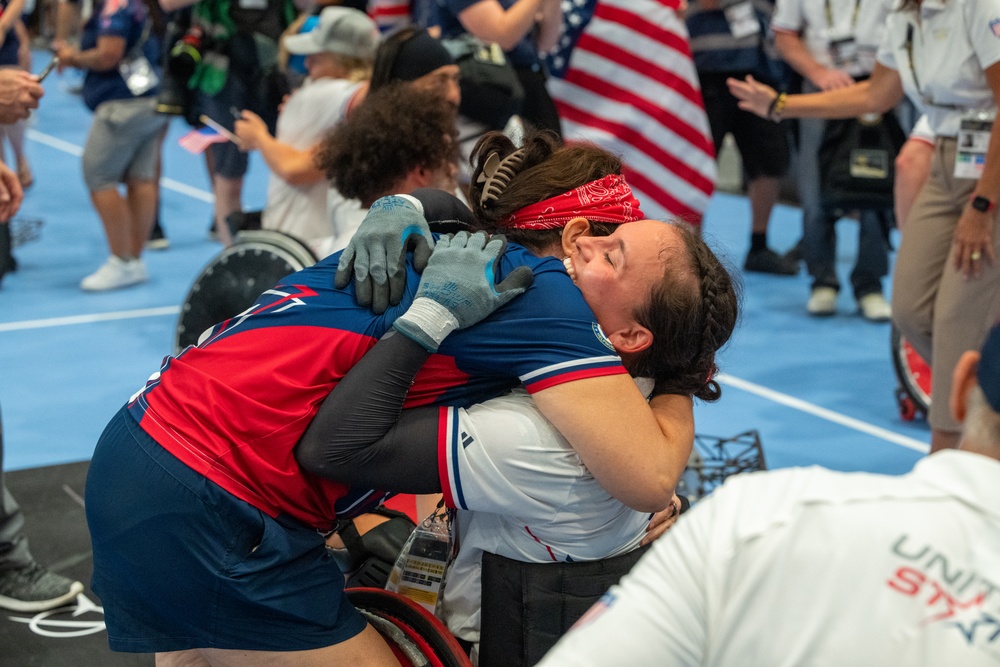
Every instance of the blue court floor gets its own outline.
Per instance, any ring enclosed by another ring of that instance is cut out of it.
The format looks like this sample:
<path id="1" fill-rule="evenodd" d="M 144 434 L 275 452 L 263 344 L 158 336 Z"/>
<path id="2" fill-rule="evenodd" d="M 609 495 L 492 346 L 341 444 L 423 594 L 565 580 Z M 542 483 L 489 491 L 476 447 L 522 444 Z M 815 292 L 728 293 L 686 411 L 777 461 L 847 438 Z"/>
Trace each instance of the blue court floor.
<path id="1" fill-rule="evenodd" d="M 195 275 L 221 247 L 207 237 L 212 200 L 202 158 L 182 151 L 176 141 L 188 128 L 175 119 L 165 147 L 162 216 L 171 248 L 145 255 L 151 279 L 146 285 L 106 294 L 82 293 L 77 284 L 107 258 L 106 242 L 82 181 L 79 158 L 91 118 L 79 98 L 66 90 L 69 79 L 54 74 L 45 81 L 46 94 L 30 125 L 27 147 L 36 178 L 18 217 L 43 220 L 40 239 L 15 250 L 21 270 L 5 277 L 0 292 L 0 389 L 7 470 L 87 460 L 105 423 L 158 366 L 170 349 L 179 306 Z M 867 323 L 858 314 L 849 289 L 842 293 L 837 317 L 817 320 L 804 314 L 810 279 L 804 273 L 796 277 L 743 275 L 745 298 L 742 322 L 719 364 L 724 369 L 722 401 L 697 406 L 697 432 L 724 438 L 753 428 L 760 432 L 769 468 L 816 464 L 836 469 L 903 473 L 926 451 L 929 437 L 925 423 L 901 421 L 894 396 L 896 382 L 889 351 L 889 325 Z M 749 238 L 749 207 L 744 197 L 718 193 L 713 199 L 703 227 L 710 244 L 736 268 L 741 264 Z M 780 206 L 772 219 L 771 244 L 782 251 L 794 244 L 801 231 L 799 210 Z M 264 199 L 266 168 L 255 156 L 245 186 L 245 209 L 260 208 Z M 845 282 L 854 258 L 857 226 L 844 220 L 838 224 L 840 273 Z"/>

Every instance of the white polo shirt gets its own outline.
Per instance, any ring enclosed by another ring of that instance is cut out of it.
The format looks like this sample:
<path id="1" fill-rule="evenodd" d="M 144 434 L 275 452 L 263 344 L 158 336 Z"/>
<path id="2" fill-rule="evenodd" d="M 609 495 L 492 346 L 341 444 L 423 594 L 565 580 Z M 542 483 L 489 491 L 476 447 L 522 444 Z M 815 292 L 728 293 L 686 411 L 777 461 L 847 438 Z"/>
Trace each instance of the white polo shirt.
<path id="1" fill-rule="evenodd" d="M 882 40 L 886 15 L 895 0 L 777 0 L 771 23 L 772 31 L 800 34 L 804 44 L 815 60 L 829 69 L 838 65 L 833 62 L 830 50 L 831 42 L 853 38 L 857 51 L 857 60 L 843 69 L 853 76 L 866 76 L 874 69 L 876 51 Z"/>
<path id="2" fill-rule="evenodd" d="M 957 136 L 963 109 L 989 109 L 995 107 L 994 98 L 983 71 L 1000 60 L 1000 0 L 923 0 L 918 16 L 916 12 L 893 12 L 888 18 L 885 38 L 877 56 L 881 64 L 898 72 L 907 96 L 926 112 L 933 132 L 939 136 Z M 909 55 L 911 50 L 913 55 L 912 64 Z"/>
<path id="3" fill-rule="evenodd" d="M 681 519 L 557 646 L 540 665 L 716 666 L 975 667 L 1000 665 L 1000 461 L 961 451 L 943 451 L 921 460 L 911 474 L 895 477 L 862 473 L 844 474 L 817 468 L 791 469 L 735 476 Z"/>
<path id="4" fill-rule="evenodd" d="M 525 390 L 516 390 L 510 394 L 466 409 L 448 408 L 442 411 L 446 422 L 440 432 L 448 434 L 440 443 L 439 456 L 444 496 L 457 510 L 459 552 L 447 576 L 444 598 L 444 619 L 456 637 L 475 642 L 479 640 L 481 588 L 481 558 L 484 551 L 526 562 L 592 561 L 625 553 L 637 547 L 652 516 L 629 509 L 600 486 L 562 435 L 542 416 Z"/>

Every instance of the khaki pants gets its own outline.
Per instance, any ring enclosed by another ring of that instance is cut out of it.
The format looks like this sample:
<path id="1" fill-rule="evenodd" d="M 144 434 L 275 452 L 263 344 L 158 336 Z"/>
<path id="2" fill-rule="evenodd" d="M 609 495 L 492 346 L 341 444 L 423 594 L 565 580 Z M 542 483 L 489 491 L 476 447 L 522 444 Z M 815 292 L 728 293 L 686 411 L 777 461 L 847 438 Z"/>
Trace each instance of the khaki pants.
<path id="1" fill-rule="evenodd" d="M 932 428 L 948 432 L 960 432 L 960 426 L 951 415 L 949 407 L 953 370 L 962 352 L 980 349 L 988 331 L 1000 315 L 1000 266 L 983 261 L 982 273 L 978 278 L 966 280 L 955 267 L 952 240 L 958 222 L 974 191 L 976 180 L 954 178 L 956 143 L 955 138 L 938 138 L 928 180 L 915 202 L 899 249 L 895 268 L 892 301 L 893 321 L 918 352 L 932 364 L 932 391 L 929 421 Z M 993 248 L 1000 253 L 1000 229 L 994 212 Z"/>

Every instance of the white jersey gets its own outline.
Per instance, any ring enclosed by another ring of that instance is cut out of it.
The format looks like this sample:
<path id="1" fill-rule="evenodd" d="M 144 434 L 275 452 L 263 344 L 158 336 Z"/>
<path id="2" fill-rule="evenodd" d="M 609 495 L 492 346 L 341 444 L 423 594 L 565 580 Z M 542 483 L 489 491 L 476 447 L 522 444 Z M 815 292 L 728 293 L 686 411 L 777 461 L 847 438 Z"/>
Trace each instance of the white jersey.
<path id="1" fill-rule="evenodd" d="M 315 80 L 307 79 L 304 84 L 289 97 L 278 118 L 276 140 L 300 150 L 305 150 L 317 144 L 345 118 L 348 105 L 362 84 L 342 79 L 322 78 Z M 269 177 L 266 207 L 262 214 L 262 228 L 285 232 L 306 243 L 317 257 L 321 258 L 328 254 L 334 231 L 329 217 L 327 198 L 330 184 L 325 178 L 313 184 L 293 185 L 273 174 Z"/>
<path id="2" fill-rule="evenodd" d="M 863 473 L 844 474 L 816 468 L 792 469 L 736 476 L 682 517 L 666 536 L 659 539 L 631 572 L 567 634 L 539 665 L 718 666 L 726 665 L 892 667 L 997 667 L 1000 657 L 1000 461 L 963 451 L 943 451 L 921 460 L 911 474 L 895 477 Z"/>
<path id="3" fill-rule="evenodd" d="M 886 15 L 896 0 L 777 0 L 771 22 L 772 31 L 799 34 L 806 48 L 816 61 L 825 67 L 842 69 L 852 76 L 868 76 L 874 68 L 876 52 L 883 38 Z M 834 62 L 837 57 L 843 57 L 847 62 Z"/>
<path id="4" fill-rule="evenodd" d="M 994 109 L 996 103 L 983 71 L 1000 60 L 1000 0 L 923 0 L 918 11 L 894 12 L 888 18 L 885 38 L 878 53 L 878 62 L 898 73 L 907 96 L 927 113 L 932 132 L 938 136 L 953 137 L 957 135 L 963 111 L 971 109 Z"/>
<path id="5" fill-rule="evenodd" d="M 527 392 L 518 389 L 510 394 L 466 409 L 442 408 L 443 423 L 439 457 L 444 495 L 449 505 L 457 508 L 459 553 L 448 574 L 444 598 L 445 621 L 453 633 L 464 640 L 479 641 L 481 585 L 481 556 L 484 551 L 526 562 L 556 562 L 591 561 L 626 553 L 640 544 L 651 514 L 636 512 L 615 499 L 599 485 L 561 434 L 540 414 Z"/>

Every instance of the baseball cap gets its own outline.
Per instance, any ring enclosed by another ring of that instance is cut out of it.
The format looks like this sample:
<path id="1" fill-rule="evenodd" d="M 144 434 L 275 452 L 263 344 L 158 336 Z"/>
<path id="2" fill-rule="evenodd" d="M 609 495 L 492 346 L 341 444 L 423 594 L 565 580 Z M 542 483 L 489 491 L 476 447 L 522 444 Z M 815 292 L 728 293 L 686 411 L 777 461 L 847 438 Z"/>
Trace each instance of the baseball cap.
<path id="1" fill-rule="evenodd" d="M 977 380 L 989 404 L 995 412 L 1000 412 L 1000 323 L 994 325 L 988 334 L 981 350 L 981 355 L 977 371 Z"/>
<path id="2" fill-rule="evenodd" d="M 379 33 L 375 22 L 363 12 L 352 8 L 334 6 L 325 8 L 320 13 L 317 25 L 308 32 L 286 37 L 284 41 L 285 47 L 291 54 L 306 55 L 327 52 L 369 60 L 373 59 L 379 40 Z"/>

